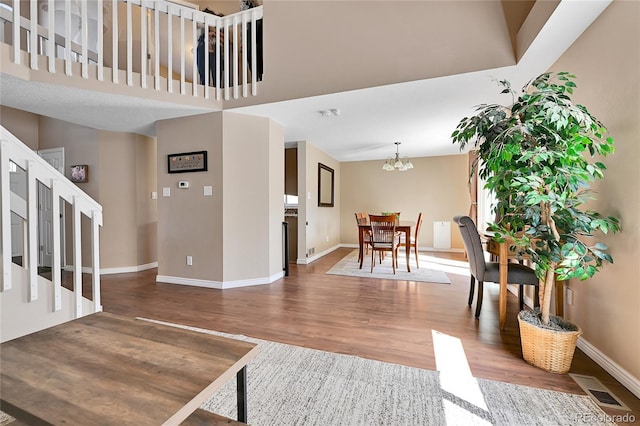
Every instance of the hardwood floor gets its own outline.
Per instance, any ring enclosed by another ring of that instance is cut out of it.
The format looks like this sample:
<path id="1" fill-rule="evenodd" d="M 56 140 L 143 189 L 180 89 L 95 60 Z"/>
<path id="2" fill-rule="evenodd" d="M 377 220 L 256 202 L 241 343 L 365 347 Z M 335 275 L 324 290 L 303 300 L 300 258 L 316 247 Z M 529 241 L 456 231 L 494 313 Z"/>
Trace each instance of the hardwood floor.
<path id="1" fill-rule="evenodd" d="M 482 312 L 479 320 L 474 319 L 473 310 L 467 304 L 469 276 L 448 272 L 452 285 L 420 283 L 327 275 L 326 271 L 351 250 L 341 248 L 308 265 L 290 265 L 290 276 L 268 285 L 222 290 L 159 283 L 155 282 L 156 271 L 102 276 L 102 302 L 104 311 L 134 317 L 138 316 L 334 352 L 341 353 L 432 370 L 436 369 L 432 343 L 432 330 L 459 338 L 462 342 L 472 373 L 476 377 L 565 392 L 584 394 L 570 376 L 549 373 L 528 364 L 522 359 L 516 316 L 518 303 L 514 295 L 509 294 L 507 328 L 501 333 L 498 328 L 498 285 L 486 284 Z M 632 409 L 636 422 L 640 424 L 640 401 L 577 348 L 571 372 L 595 376 Z M 460 254 L 438 253 L 433 255 L 445 264 L 464 262 Z M 612 415 L 622 415 L 625 411 L 605 410 Z M 468 268 L 462 263 L 462 272 Z"/>

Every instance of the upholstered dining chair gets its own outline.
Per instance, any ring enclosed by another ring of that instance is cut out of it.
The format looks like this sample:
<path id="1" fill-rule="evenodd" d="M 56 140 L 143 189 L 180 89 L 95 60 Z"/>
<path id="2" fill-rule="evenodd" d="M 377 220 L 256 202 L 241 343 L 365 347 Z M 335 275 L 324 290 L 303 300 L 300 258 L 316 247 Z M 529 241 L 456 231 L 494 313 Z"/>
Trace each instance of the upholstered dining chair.
<path id="1" fill-rule="evenodd" d="M 483 294 L 483 282 L 490 282 L 499 283 L 500 279 L 499 275 L 499 262 L 489 262 L 485 261 L 484 253 L 482 247 L 481 239 L 476 226 L 472 219 L 468 216 L 455 216 L 454 220 L 458 226 L 462 236 L 471 271 L 470 286 L 468 303 L 471 307 L 474 291 L 475 281 L 478 280 L 478 290 L 476 306 L 475 317 L 479 318 L 482 304 Z M 533 269 L 527 266 L 517 263 L 508 263 L 508 275 L 507 282 L 510 284 L 519 284 L 519 296 L 520 310 L 523 310 L 523 285 L 530 285 L 539 286 L 539 281 Z"/>
<path id="2" fill-rule="evenodd" d="M 405 241 L 404 233 L 402 236 L 400 246 L 403 247 L 409 244 L 410 248 L 413 248 L 415 253 L 416 263 L 417 268 L 419 268 L 419 253 L 418 255 L 419 234 L 423 219 L 422 218 L 422 212 L 419 212 L 418 219 L 416 223 L 414 234 L 411 238 L 409 242 Z"/>
<path id="3" fill-rule="evenodd" d="M 368 217 L 367 213 L 361 212 L 355 212 L 355 216 L 358 227 L 360 225 L 368 225 Z M 368 255 L 368 251 L 371 244 L 371 230 L 367 230 L 363 236 L 364 253 Z M 360 261 L 360 257 L 358 257 L 358 261 Z M 360 230 L 357 231 L 360 232 Z"/>
<path id="4" fill-rule="evenodd" d="M 392 258 L 392 267 L 394 275 L 398 264 L 397 255 L 400 242 L 400 236 L 396 229 L 396 222 L 395 215 L 373 215 L 369 214 L 369 221 L 371 228 L 371 272 L 373 272 L 375 256 L 375 252 L 383 253 L 387 251 L 391 252 Z"/>

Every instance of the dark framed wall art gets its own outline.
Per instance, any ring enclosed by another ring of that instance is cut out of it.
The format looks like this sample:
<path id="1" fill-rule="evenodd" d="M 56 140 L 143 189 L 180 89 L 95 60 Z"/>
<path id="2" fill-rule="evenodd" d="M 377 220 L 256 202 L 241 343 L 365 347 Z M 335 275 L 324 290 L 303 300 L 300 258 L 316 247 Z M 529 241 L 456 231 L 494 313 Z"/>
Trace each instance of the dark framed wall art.
<path id="1" fill-rule="evenodd" d="M 207 171 L 207 151 L 196 151 L 198 152 L 193 152 L 173 154 L 168 154 L 168 173 L 181 173 L 190 172 Z"/>

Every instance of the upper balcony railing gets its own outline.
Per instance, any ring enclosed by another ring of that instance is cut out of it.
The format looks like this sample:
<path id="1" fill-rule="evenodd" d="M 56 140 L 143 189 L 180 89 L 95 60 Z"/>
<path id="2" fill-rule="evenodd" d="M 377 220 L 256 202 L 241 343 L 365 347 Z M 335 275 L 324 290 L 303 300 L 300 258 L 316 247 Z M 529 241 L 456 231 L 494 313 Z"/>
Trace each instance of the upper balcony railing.
<path id="1" fill-rule="evenodd" d="M 34 70 L 39 70 L 39 57 L 46 56 L 48 73 L 57 73 L 56 60 L 63 60 L 65 75 L 72 76 L 74 72 L 73 62 L 80 62 L 80 77 L 121 84 L 121 77 L 127 85 L 148 88 L 217 100 L 253 96 L 257 95 L 258 70 L 261 65 L 261 20 L 264 12 L 261 6 L 225 16 L 218 16 L 188 7 L 186 2 L 134 0 L 59 0 L 31 1 L 26 11 L 24 2 L 13 0 L 7 4 L 0 4 L 0 41 L 12 45 L 12 62 L 21 64 L 23 51 L 28 53 L 28 66 Z"/>

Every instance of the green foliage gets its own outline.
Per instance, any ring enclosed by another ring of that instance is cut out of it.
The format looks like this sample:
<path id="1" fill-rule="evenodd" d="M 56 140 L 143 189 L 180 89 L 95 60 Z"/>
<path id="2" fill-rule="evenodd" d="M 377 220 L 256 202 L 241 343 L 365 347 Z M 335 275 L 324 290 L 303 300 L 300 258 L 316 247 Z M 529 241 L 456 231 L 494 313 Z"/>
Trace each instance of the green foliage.
<path id="1" fill-rule="evenodd" d="M 606 156 L 614 153 L 614 140 L 605 136 L 606 128 L 583 106 L 572 103 L 570 97 L 576 87 L 574 74 L 560 72 L 555 74 L 545 73 L 528 83 L 517 97 L 508 81 L 499 81 L 503 88 L 502 93 L 510 93 L 514 100 L 511 106 L 496 105 L 479 105 L 474 116 L 462 118 L 452 136 L 453 142 L 460 145 L 461 150 L 472 143 L 478 153 L 480 175 L 486 182 L 486 188 L 494 193 L 497 199 L 496 214 L 501 220 L 491 226 L 500 238 L 511 237 L 521 252 L 529 254 L 535 264 L 537 275 L 543 279 L 551 268 L 562 279 L 576 278 L 583 280 L 593 276 L 605 262 L 614 262 L 603 243 L 592 243 L 594 232 L 616 232 L 621 228 L 618 220 L 613 216 L 603 217 L 597 212 L 585 209 L 584 204 L 595 196 L 589 188 L 592 181 L 603 178 L 606 167 L 602 162 L 590 160 L 595 156 Z"/>

